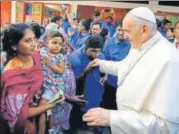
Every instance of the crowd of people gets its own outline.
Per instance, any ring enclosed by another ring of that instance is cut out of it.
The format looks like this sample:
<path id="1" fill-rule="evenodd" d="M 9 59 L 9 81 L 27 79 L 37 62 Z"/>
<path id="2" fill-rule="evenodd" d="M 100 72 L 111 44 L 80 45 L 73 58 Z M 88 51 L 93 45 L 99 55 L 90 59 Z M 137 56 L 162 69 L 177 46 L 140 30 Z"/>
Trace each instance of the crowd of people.
<path id="1" fill-rule="evenodd" d="M 165 116 L 164 112 L 157 112 L 157 104 L 154 109 L 146 104 L 146 109 L 157 116 L 149 115 L 151 119 L 147 119 L 146 113 L 142 113 L 142 117 L 137 113 L 131 112 L 130 109 L 139 112 L 143 108 L 144 102 L 147 103 L 145 99 L 150 100 L 141 88 L 147 88 L 149 92 L 155 92 L 148 89 L 153 87 L 149 87 L 146 83 L 152 84 L 156 80 L 160 82 L 158 77 L 160 69 L 165 69 L 159 65 L 157 56 L 154 61 L 150 61 L 150 56 L 144 60 L 149 62 L 141 63 L 143 67 L 147 67 L 147 63 L 152 66 L 147 72 L 141 70 L 140 66 L 135 68 L 135 65 L 139 63 L 148 51 L 152 51 L 151 56 L 156 56 L 154 51 L 151 50 L 156 41 L 156 43 L 161 39 L 160 44 L 164 43 L 164 50 L 159 54 L 168 54 L 167 49 L 174 51 L 173 49 L 179 49 L 179 21 L 175 24 L 173 28 L 171 26 L 172 22 L 166 19 L 162 21 L 157 20 L 152 12 L 147 8 L 137 8 L 132 10 L 127 14 L 122 23 L 116 23 L 111 16 L 106 17 L 106 22 L 101 19 L 101 15 L 99 11 L 95 11 L 93 15 L 93 19 L 82 19 L 72 18 L 66 9 L 63 17 L 59 16 L 52 16 L 50 21 L 41 26 L 35 22 L 30 22 L 11 24 L 5 26 L 1 33 L 1 71 L 2 75 L 1 80 L 1 101 L 0 108 L 1 112 L 0 116 L 2 127 L 1 134 L 47 134 L 76 134 L 78 129 L 91 131 L 97 134 L 102 134 L 105 127 L 115 134 L 131 134 L 137 132 L 134 134 L 169 134 L 168 131 L 172 134 L 178 130 L 174 128 L 166 130 L 166 128 L 161 124 L 168 121 L 176 123 L 177 129 L 177 118 L 175 121 L 175 111 L 171 120 Z M 153 132 L 151 126 L 137 120 L 147 120 L 149 125 L 152 121 L 157 125 Z M 127 63 L 133 61 L 132 57 L 136 57 L 136 54 L 138 58 L 132 67 Z M 142 11 L 147 12 L 149 17 L 144 17 L 138 12 Z M 109 110 L 112 112 L 111 119 L 109 119 Z M 166 64 L 161 58 L 161 65 Z M 163 118 L 159 120 L 158 118 L 154 120 L 155 116 Z M 133 49 L 142 50 L 136 53 Z M 165 46 L 165 44 L 169 44 L 172 48 Z M 157 100 L 151 100 L 155 103 L 159 103 Z M 173 88 L 179 85 L 174 83 Z M 121 109 L 122 113 L 115 112 Z M 100 117 L 94 122 L 96 116 Z M 163 88 L 161 84 L 156 86 Z M 130 97 L 132 93 L 136 97 Z M 129 73 L 125 74 L 127 68 Z M 165 96 L 159 98 L 164 100 Z M 140 48 L 143 44 L 145 48 Z M 149 78 L 149 82 L 144 80 Z M 74 101 L 69 102 L 70 98 Z M 118 114 L 121 114 L 120 118 Z"/>

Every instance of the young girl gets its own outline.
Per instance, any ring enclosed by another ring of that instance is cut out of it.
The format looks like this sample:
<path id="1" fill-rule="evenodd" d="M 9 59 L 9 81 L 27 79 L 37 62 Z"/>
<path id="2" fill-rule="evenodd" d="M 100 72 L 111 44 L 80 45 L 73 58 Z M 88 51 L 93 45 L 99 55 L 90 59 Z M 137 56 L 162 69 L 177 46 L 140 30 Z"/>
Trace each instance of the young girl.
<path id="1" fill-rule="evenodd" d="M 52 99 L 55 94 L 59 92 L 59 90 L 64 90 L 64 82 L 62 77 L 65 69 L 65 63 L 63 59 L 63 54 L 62 56 L 61 52 L 62 45 L 64 41 L 63 35 L 60 32 L 56 31 L 51 31 L 47 36 L 47 47 L 45 47 L 41 48 L 40 52 L 43 65 L 43 69 L 45 80 L 45 81 L 43 85 L 44 91 L 42 97 L 41 104 L 47 103 Z M 46 124 L 45 117 L 46 119 L 45 114 L 46 113 L 41 114 L 39 122 L 39 134 L 44 134 L 45 132 L 45 122 Z M 54 131 L 55 131 L 53 127 L 53 116 L 54 115 L 50 116 L 50 126 L 49 133 L 51 133 Z M 55 107 L 57 108 L 61 106 L 59 105 Z"/>
<path id="2" fill-rule="evenodd" d="M 2 73 L 1 80 L 0 103 L 0 114 L 7 122 L 9 126 L 9 130 L 11 134 L 35 134 L 36 132 L 35 117 L 40 114 L 56 106 L 59 102 L 57 101 L 52 103 L 46 104 L 39 106 L 39 103 L 42 91 L 40 90 L 44 80 L 44 77 L 40 62 L 40 57 L 39 53 L 35 52 L 35 45 L 36 41 L 35 36 L 33 32 L 27 25 L 23 23 L 17 24 L 11 24 L 5 29 L 4 34 L 2 41 L 3 45 L 3 49 L 6 53 L 6 57 L 7 61 Z M 2 133 L 7 133 L 9 132 L 4 132 L 0 131 Z"/>
<path id="3" fill-rule="evenodd" d="M 68 39 L 66 38 L 64 38 L 65 40 L 62 47 L 62 52 L 64 56 L 65 62 L 65 71 L 63 75 L 64 85 L 64 93 L 65 97 L 72 98 L 74 98 L 76 91 L 76 83 L 74 73 L 73 73 L 69 59 L 69 56 L 74 49 L 68 41 Z M 72 108 L 72 104 L 68 103 L 69 102 L 64 102 L 64 103 L 60 105 L 60 108 L 58 107 L 53 108 L 52 110 L 54 123 L 53 122 L 53 127 L 54 127 L 56 131 L 61 132 L 63 131 L 66 134 L 70 134 L 74 133 L 70 131 L 70 115 Z"/>

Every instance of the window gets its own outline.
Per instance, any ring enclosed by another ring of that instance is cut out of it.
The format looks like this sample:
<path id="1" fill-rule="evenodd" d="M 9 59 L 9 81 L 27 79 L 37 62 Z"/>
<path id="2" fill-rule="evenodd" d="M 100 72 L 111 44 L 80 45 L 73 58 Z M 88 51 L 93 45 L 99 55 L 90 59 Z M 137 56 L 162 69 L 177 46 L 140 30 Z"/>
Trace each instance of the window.
<path id="1" fill-rule="evenodd" d="M 179 6 L 179 1 L 159 1 L 159 5 L 170 6 Z"/>

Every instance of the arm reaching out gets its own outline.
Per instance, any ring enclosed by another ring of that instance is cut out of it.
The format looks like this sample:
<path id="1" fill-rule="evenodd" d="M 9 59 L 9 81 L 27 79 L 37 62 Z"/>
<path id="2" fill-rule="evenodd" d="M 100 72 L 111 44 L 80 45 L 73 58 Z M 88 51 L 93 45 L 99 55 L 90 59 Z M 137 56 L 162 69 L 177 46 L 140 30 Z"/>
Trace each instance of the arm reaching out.
<path id="1" fill-rule="evenodd" d="M 46 56 L 43 60 L 43 64 L 44 64 L 51 69 L 56 73 L 63 74 L 65 70 L 65 64 L 64 60 L 59 63 L 60 64 L 54 65 L 50 63 L 50 59 L 47 57 Z"/>

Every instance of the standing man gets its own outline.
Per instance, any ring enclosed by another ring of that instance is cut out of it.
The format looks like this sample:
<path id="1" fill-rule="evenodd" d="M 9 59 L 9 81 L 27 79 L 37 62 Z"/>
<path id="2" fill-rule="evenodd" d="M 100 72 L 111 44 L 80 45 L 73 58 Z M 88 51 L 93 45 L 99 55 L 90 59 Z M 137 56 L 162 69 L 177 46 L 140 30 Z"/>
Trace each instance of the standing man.
<path id="1" fill-rule="evenodd" d="M 100 11 L 95 11 L 93 14 L 93 22 L 91 24 L 92 27 L 93 23 L 101 23 L 102 26 L 103 24 L 103 22 L 101 18 L 101 14 Z"/>
<path id="2" fill-rule="evenodd" d="M 160 32 L 161 32 L 162 35 L 166 38 L 167 38 L 167 33 L 168 29 L 170 29 L 172 22 L 166 19 L 164 19 L 162 23 L 162 27 Z"/>
<path id="3" fill-rule="evenodd" d="M 112 17 L 110 16 L 109 15 L 106 19 L 106 21 L 107 22 L 103 23 L 102 27 L 108 29 L 110 37 L 112 37 L 114 34 L 115 33 L 116 25 Z"/>
<path id="4" fill-rule="evenodd" d="M 103 54 L 105 55 L 105 59 L 111 61 L 122 61 L 128 54 L 131 46 L 128 40 L 124 39 L 124 33 L 122 29 L 122 26 L 119 24 L 116 29 L 116 34 L 112 37 L 107 40 L 104 45 Z M 117 81 L 117 77 L 112 75 L 108 75 L 107 80 L 105 83 L 105 91 L 103 95 L 103 100 L 101 104 L 101 105 L 103 108 L 112 109 L 117 109 L 116 98 Z"/>
<path id="5" fill-rule="evenodd" d="M 101 60 L 94 60 L 92 67 L 99 66 L 101 71 L 114 75 L 118 76 L 117 102 L 118 106 L 118 110 L 108 110 L 100 108 L 97 108 L 89 110 L 88 113 L 83 116 L 83 120 L 87 122 L 89 126 L 111 126 L 112 134 L 179 134 L 179 83 L 178 81 L 179 77 L 179 54 L 177 50 L 157 31 L 156 20 L 154 13 L 146 7 L 139 7 L 130 11 L 125 17 L 123 21 L 123 29 L 130 42 L 131 42 L 132 48 L 127 58 L 120 62 L 107 61 Z"/>
<path id="6" fill-rule="evenodd" d="M 77 49 L 85 46 L 85 42 L 87 38 L 88 39 L 91 35 L 90 34 L 90 28 L 91 20 L 89 19 L 84 19 L 80 21 L 78 27 L 78 34 L 76 39 L 76 43 L 74 44 L 74 48 Z"/>
<path id="7" fill-rule="evenodd" d="M 102 30 L 102 26 L 100 22 L 94 22 L 96 23 L 92 23 L 91 30 L 92 37 L 93 36 L 100 36 L 100 34 Z"/>

